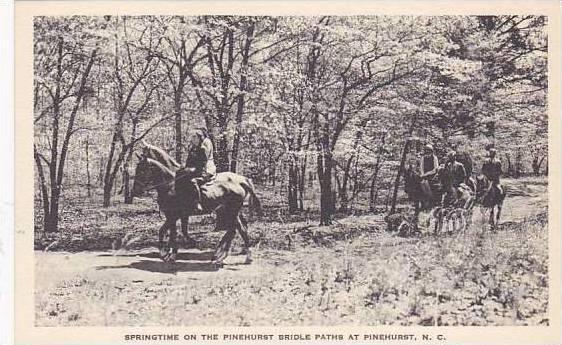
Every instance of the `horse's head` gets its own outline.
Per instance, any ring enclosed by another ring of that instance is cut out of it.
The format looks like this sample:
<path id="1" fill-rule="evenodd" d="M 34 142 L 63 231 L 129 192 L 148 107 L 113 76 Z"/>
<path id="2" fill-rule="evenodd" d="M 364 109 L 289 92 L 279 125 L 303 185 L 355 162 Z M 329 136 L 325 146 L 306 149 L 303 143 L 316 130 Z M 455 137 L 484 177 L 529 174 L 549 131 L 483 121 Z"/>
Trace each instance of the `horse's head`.
<path id="1" fill-rule="evenodd" d="M 153 179 L 151 165 L 148 158 L 143 155 L 137 155 L 139 160 L 136 167 L 132 194 L 133 197 L 137 197 L 141 195 L 146 191 L 151 188 L 152 181 Z"/>
<path id="2" fill-rule="evenodd" d="M 142 144 L 141 153 L 140 155 L 142 159 L 142 157 L 158 160 L 159 152 L 159 148 L 155 146 L 150 144 L 144 140 L 141 141 Z"/>
<path id="3" fill-rule="evenodd" d="M 404 191 L 409 195 L 413 193 L 419 185 L 421 180 L 420 175 L 410 166 L 408 166 L 404 171 Z"/>
<path id="4" fill-rule="evenodd" d="M 475 180 L 476 186 L 476 192 L 477 196 L 480 196 L 488 190 L 490 182 L 486 176 L 484 175 L 478 175 Z"/>
<path id="5" fill-rule="evenodd" d="M 166 168 L 174 170 L 180 167 L 180 164 L 173 159 L 167 152 L 160 148 L 151 144 L 150 144 L 143 140 L 142 143 L 141 156 L 154 160 L 164 165 Z"/>
<path id="6" fill-rule="evenodd" d="M 450 171 L 446 169 L 444 164 L 442 164 L 438 166 L 436 174 L 437 174 L 437 178 L 439 182 L 442 186 L 449 186 L 452 182 L 452 177 Z"/>

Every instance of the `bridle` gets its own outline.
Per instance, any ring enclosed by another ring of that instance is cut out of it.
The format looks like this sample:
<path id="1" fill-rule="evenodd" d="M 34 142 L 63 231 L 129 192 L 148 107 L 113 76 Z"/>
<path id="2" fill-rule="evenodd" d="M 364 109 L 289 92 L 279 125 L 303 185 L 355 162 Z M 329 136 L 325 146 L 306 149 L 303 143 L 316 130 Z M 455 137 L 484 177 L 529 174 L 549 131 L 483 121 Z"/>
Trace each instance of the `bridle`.
<path id="1" fill-rule="evenodd" d="M 476 179 L 476 191 L 475 196 L 476 200 L 481 201 L 487 194 L 488 193 L 491 182 L 485 176 L 480 178 L 478 176 Z M 489 188 L 486 188 L 486 186 L 481 187 L 482 184 L 487 184 Z"/>
<path id="2" fill-rule="evenodd" d="M 174 183 L 178 181 L 188 177 L 189 175 L 190 174 L 185 174 L 178 177 L 174 176 L 172 180 L 170 181 L 166 181 L 159 183 L 150 185 L 147 187 L 143 187 L 140 192 L 139 194 L 141 194 L 153 189 L 155 189 L 161 186 L 174 182 Z M 145 182 L 136 182 L 136 178 L 134 183 L 139 183 L 145 186 Z M 152 169 L 152 166 L 148 168 Z"/>

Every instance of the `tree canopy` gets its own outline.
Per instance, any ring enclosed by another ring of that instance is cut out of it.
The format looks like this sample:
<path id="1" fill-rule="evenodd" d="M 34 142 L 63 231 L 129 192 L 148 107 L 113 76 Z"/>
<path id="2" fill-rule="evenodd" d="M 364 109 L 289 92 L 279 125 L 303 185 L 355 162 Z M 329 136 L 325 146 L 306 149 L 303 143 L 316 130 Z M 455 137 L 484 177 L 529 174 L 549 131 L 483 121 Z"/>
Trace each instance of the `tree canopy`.
<path id="1" fill-rule="evenodd" d="M 105 207 L 110 205 L 120 183 L 127 199 L 134 150 L 143 138 L 165 149 L 179 161 L 185 161 L 186 136 L 193 127 L 207 127 L 215 146 L 218 171 L 233 170 L 283 189 L 290 213 L 312 207 L 305 202 L 307 185 L 319 185 L 320 223 L 329 224 L 337 206 L 346 211 L 368 189 L 372 211 L 380 190 L 391 191 L 390 183 L 400 183 L 399 169 L 409 157 L 415 159 L 420 143 L 431 142 L 441 151 L 451 148 L 463 149 L 482 160 L 485 146 L 496 146 L 508 174 L 540 173 L 546 168 L 548 123 L 547 106 L 547 53 L 546 16 L 322 16 L 310 17 L 162 16 L 36 17 L 34 23 L 34 76 L 35 156 L 38 190 L 47 227 L 55 231 L 59 200 L 66 186 L 87 183 L 88 188 L 102 187 Z"/>

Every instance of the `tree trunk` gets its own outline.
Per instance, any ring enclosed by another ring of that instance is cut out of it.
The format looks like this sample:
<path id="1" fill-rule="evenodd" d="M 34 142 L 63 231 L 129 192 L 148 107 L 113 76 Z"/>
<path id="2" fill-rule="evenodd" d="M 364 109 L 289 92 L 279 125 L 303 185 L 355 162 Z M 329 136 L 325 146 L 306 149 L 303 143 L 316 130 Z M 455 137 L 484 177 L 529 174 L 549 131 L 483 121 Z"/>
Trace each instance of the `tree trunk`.
<path id="1" fill-rule="evenodd" d="M 39 180 L 40 184 L 43 210 L 43 219 L 44 231 L 47 231 L 48 227 L 48 223 L 50 211 L 50 206 L 48 190 L 46 182 L 43 168 L 40 156 L 36 149 L 34 147 L 34 156 L 36 164 L 38 170 Z"/>
<path id="2" fill-rule="evenodd" d="M 246 30 L 245 41 L 244 47 L 242 51 L 241 71 L 239 89 L 240 87 L 240 93 L 237 100 L 236 127 L 236 131 L 233 142 L 230 166 L 230 171 L 236 172 L 238 163 L 238 159 L 240 140 L 242 128 L 242 122 L 245 105 L 245 94 L 248 88 L 248 80 L 247 78 L 250 49 L 254 33 L 255 22 L 252 20 Z"/>
<path id="3" fill-rule="evenodd" d="M 330 149 L 328 133 L 326 132 L 326 128 L 324 128 L 324 132 L 321 141 L 321 154 L 318 155 L 318 171 L 320 187 L 320 225 L 332 225 L 333 205 L 332 176 L 332 153 Z"/>
<path id="4" fill-rule="evenodd" d="M 545 159 L 548 156 L 545 156 L 547 155 L 543 156 L 540 160 L 538 164 L 538 175 L 540 175 L 540 171 L 543 163 Z"/>
<path id="5" fill-rule="evenodd" d="M 353 154 L 347 161 L 343 173 L 342 182 L 339 191 L 340 207 L 340 211 L 346 213 L 349 211 L 349 201 L 347 191 L 349 182 L 350 172 L 353 160 L 355 156 Z"/>
<path id="6" fill-rule="evenodd" d="M 302 163 L 301 164 L 299 172 L 299 189 L 298 187 L 299 192 L 298 205 L 299 211 L 304 211 L 304 205 L 305 183 L 306 172 L 307 162 L 307 157 L 305 154 L 305 156 Z"/>
<path id="7" fill-rule="evenodd" d="M 269 178 L 270 182 L 274 188 L 276 185 L 276 164 L 277 163 L 273 162 L 271 164 L 270 162 Z"/>
<path id="8" fill-rule="evenodd" d="M 182 160 L 182 119 L 181 112 L 182 98 L 181 100 L 182 94 L 183 88 L 176 90 L 174 97 L 174 104 L 175 142 L 175 160 L 181 164 Z M 125 197 L 127 198 L 127 194 Z"/>
<path id="9" fill-rule="evenodd" d="M 369 195 L 369 210 L 370 212 L 374 212 L 376 208 L 376 201 L 375 197 L 377 193 L 376 192 L 375 187 L 376 189 L 376 178 L 372 178 L 374 179 L 371 179 Z"/>
<path id="10" fill-rule="evenodd" d="M 89 140 L 87 137 L 86 142 L 85 148 L 86 160 L 86 168 L 87 182 L 86 180 L 87 186 L 87 196 L 90 197 L 91 197 L 91 179 L 90 172 L 89 153 Z"/>
<path id="11" fill-rule="evenodd" d="M 522 153 L 520 149 L 517 149 L 516 153 L 515 162 L 515 178 L 519 178 L 523 172 L 522 165 Z"/>
<path id="12" fill-rule="evenodd" d="M 507 169 L 507 175 L 508 177 L 512 177 L 514 175 L 513 168 L 511 161 L 511 158 L 509 153 L 505 153 L 508 166 Z"/>
<path id="13" fill-rule="evenodd" d="M 381 137 L 381 143 L 378 149 L 378 153 L 373 175 L 372 177 L 370 189 L 369 208 L 370 212 L 375 212 L 376 204 L 378 196 L 379 188 L 375 189 L 376 183 L 380 169 L 381 160 L 382 160 L 384 146 L 385 144 L 386 134 Z"/>
<path id="14" fill-rule="evenodd" d="M 124 164 L 123 171 L 123 179 L 124 187 L 123 185 L 124 203 L 127 204 L 131 204 L 133 203 L 133 199 L 132 192 L 130 186 L 131 183 L 130 178 L 129 170 L 130 168 L 130 163 L 132 159 L 132 149 L 128 149 L 127 157 Z"/>
<path id="15" fill-rule="evenodd" d="M 376 187 L 378 176 L 380 169 L 380 161 L 378 158 L 377 160 L 372 178 L 371 179 L 370 189 L 369 200 L 369 208 L 370 212 L 374 212 L 375 210 L 376 205 L 377 201 L 379 188 L 377 187 Z"/>
<path id="16" fill-rule="evenodd" d="M 534 156 L 532 160 L 532 164 L 531 164 L 533 172 L 533 173 L 535 176 L 539 176 L 540 172 L 540 169 L 538 164 L 539 160 L 539 158 L 538 156 Z"/>
<path id="17" fill-rule="evenodd" d="M 292 155 L 290 158 L 288 173 L 288 182 L 287 186 L 288 196 L 289 214 L 294 214 L 298 212 L 298 180 L 297 163 L 295 162 L 296 158 Z"/>
<path id="18" fill-rule="evenodd" d="M 229 162 L 228 141 L 226 134 L 226 130 L 224 130 L 219 137 L 216 154 L 216 162 L 217 172 L 222 172 L 229 171 L 230 166 Z"/>
<path id="19" fill-rule="evenodd" d="M 60 191 L 60 186 L 55 186 L 51 188 L 51 192 L 50 209 L 48 213 L 45 217 L 45 232 L 58 232 L 58 217 L 59 213 Z"/>
<path id="20" fill-rule="evenodd" d="M 104 182 L 104 178 L 105 164 L 105 159 L 103 155 L 101 155 L 99 161 L 99 170 L 97 176 L 97 186 L 103 186 Z"/>
<path id="21" fill-rule="evenodd" d="M 116 131 L 113 136 L 112 141 L 110 147 L 110 151 L 107 160 L 104 177 L 103 200 L 103 207 L 109 207 L 111 202 L 111 192 L 113 185 L 112 173 L 113 159 L 115 152 L 118 139 L 118 134 Z"/>
<path id="22" fill-rule="evenodd" d="M 394 214 L 396 210 L 396 204 L 399 186 L 400 184 L 400 179 L 403 173 L 410 142 L 407 140 L 405 144 L 403 149 L 399 168 L 394 184 L 392 197 L 390 214 Z"/>
<path id="23" fill-rule="evenodd" d="M 125 204 L 133 204 L 133 199 L 132 192 L 130 188 L 130 176 L 129 171 L 132 160 L 133 154 L 133 144 L 135 140 L 136 136 L 136 132 L 138 120 L 133 121 L 133 126 L 130 139 L 130 145 L 127 151 L 123 169 L 123 181 L 124 185 L 123 188 L 124 200 Z"/>

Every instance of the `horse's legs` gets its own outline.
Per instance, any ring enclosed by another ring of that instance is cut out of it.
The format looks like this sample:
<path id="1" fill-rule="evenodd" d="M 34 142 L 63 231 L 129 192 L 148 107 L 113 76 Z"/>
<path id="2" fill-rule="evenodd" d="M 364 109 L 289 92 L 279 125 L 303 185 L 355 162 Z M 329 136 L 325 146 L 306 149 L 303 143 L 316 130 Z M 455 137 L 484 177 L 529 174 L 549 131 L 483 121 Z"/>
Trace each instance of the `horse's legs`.
<path id="1" fill-rule="evenodd" d="M 499 204 L 498 202 L 497 208 L 496 219 L 496 227 L 499 223 L 500 217 L 502 209 L 503 203 L 503 201 L 502 200 Z"/>
<path id="2" fill-rule="evenodd" d="M 460 232 L 464 232 L 464 231 L 466 227 L 466 223 L 465 210 L 463 209 L 458 209 L 456 212 L 458 227 L 454 230 Z"/>
<path id="3" fill-rule="evenodd" d="M 177 259 L 176 258 L 178 252 L 178 248 L 176 239 L 177 235 L 177 229 L 176 220 L 172 223 L 170 227 L 169 244 L 170 252 L 168 256 L 168 261 L 173 262 Z"/>
<path id="4" fill-rule="evenodd" d="M 434 234 L 437 234 L 438 229 L 439 217 L 439 209 L 437 208 L 433 211 L 433 215 L 435 219 L 434 230 Z"/>
<path id="5" fill-rule="evenodd" d="M 421 202 L 420 203 L 416 202 L 415 204 L 414 215 L 414 227 L 413 231 L 416 232 L 420 231 L 419 230 L 418 224 L 419 222 L 419 216 L 420 210 L 422 207 L 423 206 Z"/>
<path id="6" fill-rule="evenodd" d="M 465 231 L 471 226 L 472 222 L 473 212 L 475 204 L 475 197 L 471 195 L 470 201 L 469 201 L 467 206 L 463 211 L 463 217 L 465 221 L 464 231 L 465 229 Z"/>
<path id="7" fill-rule="evenodd" d="M 495 227 L 494 220 L 494 211 L 495 207 L 493 205 L 490 209 L 489 222 L 490 226 L 493 228 Z"/>
<path id="8" fill-rule="evenodd" d="M 473 203 L 471 208 L 467 210 L 465 214 L 466 216 L 466 230 L 471 227 L 473 221 L 474 209 L 474 203 Z"/>
<path id="9" fill-rule="evenodd" d="M 195 247 L 195 240 L 194 240 L 189 236 L 188 232 L 189 220 L 189 216 L 185 215 L 187 216 L 182 216 L 180 219 L 181 223 L 181 227 L 182 235 L 184 239 L 184 245 L 186 249 L 193 247 Z"/>
<path id="10" fill-rule="evenodd" d="M 454 210 L 453 208 L 450 212 L 449 216 L 450 222 L 448 229 L 449 234 L 450 233 L 454 233 L 458 228 L 458 224 L 459 222 L 455 208 Z"/>
<path id="11" fill-rule="evenodd" d="M 436 211 L 435 213 L 436 215 L 434 234 L 436 235 L 442 230 L 443 224 L 443 208 L 439 207 Z"/>
<path id="12" fill-rule="evenodd" d="M 247 223 L 242 215 L 243 214 L 239 214 L 237 221 L 236 228 L 237 226 L 238 231 L 242 238 L 244 243 L 244 247 L 242 253 L 247 255 L 249 250 L 250 245 L 250 241 L 249 236 L 247 230 Z"/>
<path id="13" fill-rule="evenodd" d="M 241 214 L 238 217 L 238 222 L 237 227 L 242 238 L 244 242 L 244 248 L 243 252 L 247 255 L 246 256 L 245 264 L 250 264 L 252 261 L 251 254 L 249 237 L 247 231 L 247 224 L 245 220 Z"/>
<path id="14" fill-rule="evenodd" d="M 236 228 L 233 227 L 227 230 L 227 231 L 221 240 L 217 248 L 213 257 L 213 262 L 216 264 L 221 264 L 228 255 L 230 249 L 231 243 L 236 233 Z"/>
<path id="15" fill-rule="evenodd" d="M 164 223 L 159 230 L 159 244 L 160 256 L 163 260 L 167 257 L 168 253 L 168 249 L 164 247 L 164 239 L 165 231 L 169 228 L 171 223 L 170 219 L 166 218 L 165 222 Z"/>
<path id="16" fill-rule="evenodd" d="M 221 240 L 215 252 L 213 260 L 216 264 L 221 264 L 222 262 L 228 255 L 232 241 L 236 234 L 236 230 L 239 226 L 239 218 L 238 216 L 240 209 L 239 207 L 238 209 L 223 213 L 224 220 L 223 224 L 226 228 L 227 231 Z"/>

